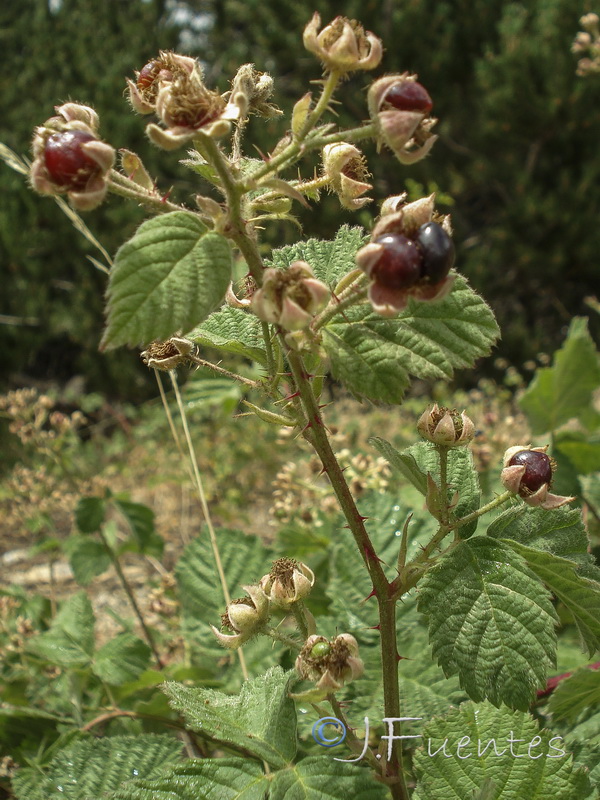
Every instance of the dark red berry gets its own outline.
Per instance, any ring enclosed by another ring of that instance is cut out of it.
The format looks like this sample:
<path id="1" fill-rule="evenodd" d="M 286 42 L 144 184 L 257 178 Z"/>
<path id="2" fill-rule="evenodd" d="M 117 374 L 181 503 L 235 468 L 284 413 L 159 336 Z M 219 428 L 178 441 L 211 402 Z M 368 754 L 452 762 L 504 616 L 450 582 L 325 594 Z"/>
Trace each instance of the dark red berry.
<path id="1" fill-rule="evenodd" d="M 524 450 L 515 454 L 508 463 L 509 466 L 525 466 L 525 471 L 521 479 L 520 487 L 530 491 L 534 492 L 541 488 L 544 484 L 550 484 L 552 479 L 553 472 L 551 459 L 543 452 L 528 450 Z"/>
<path id="2" fill-rule="evenodd" d="M 421 276 L 422 256 L 415 243 L 402 234 L 389 233 L 378 237 L 373 241 L 384 248 L 378 260 L 373 267 L 370 275 L 376 283 L 390 289 L 403 289 L 411 287 L 417 283 Z"/>
<path id="3" fill-rule="evenodd" d="M 147 89 L 152 85 L 161 69 L 161 65 L 159 61 L 153 60 L 144 65 L 140 71 L 137 78 L 137 87 L 142 90 Z"/>
<path id="4" fill-rule="evenodd" d="M 402 81 L 391 86 L 384 95 L 383 101 L 402 111 L 412 111 L 426 114 L 431 111 L 433 104 L 430 96 L 424 87 L 419 83 L 415 81 Z"/>
<path id="5" fill-rule="evenodd" d="M 44 154 L 45 164 L 52 181 L 58 186 L 67 188 L 71 190 L 81 190 L 85 188 L 91 176 L 100 171 L 100 165 L 83 151 L 82 145 L 97 138 L 90 133 L 79 130 L 71 130 L 52 134 L 46 141 Z"/>
<path id="6" fill-rule="evenodd" d="M 454 262 L 455 252 L 452 240 L 440 225 L 434 222 L 430 222 L 422 225 L 419 229 L 415 241 L 422 254 L 423 262 L 421 275 L 431 283 L 436 284 L 443 280 L 447 275 Z"/>

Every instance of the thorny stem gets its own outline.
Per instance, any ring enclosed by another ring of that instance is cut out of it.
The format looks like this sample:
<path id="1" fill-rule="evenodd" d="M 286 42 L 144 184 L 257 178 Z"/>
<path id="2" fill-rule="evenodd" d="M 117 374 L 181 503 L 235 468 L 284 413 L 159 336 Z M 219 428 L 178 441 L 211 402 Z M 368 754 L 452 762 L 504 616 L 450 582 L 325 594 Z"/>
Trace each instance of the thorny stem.
<path id="1" fill-rule="evenodd" d="M 257 388 L 257 383 L 254 381 L 232 372 L 217 365 L 196 356 L 190 354 L 186 356 L 186 359 L 199 366 L 206 367 L 223 376 L 239 382 L 252 388 Z"/>
<path id="2" fill-rule="evenodd" d="M 340 703 L 337 699 L 334 694 L 329 694 L 326 699 L 330 704 L 336 716 L 344 725 L 347 733 L 346 740 L 351 750 L 358 755 L 364 750 L 364 744 L 358 739 L 346 718 L 345 713 Z M 365 752 L 365 757 L 369 764 L 378 774 L 382 774 L 382 766 L 369 746 Z"/>
<path id="3" fill-rule="evenodd" d="M 282 643 L 294 651 L 298 652 L 302 649 L 302 645 L 297 641 L 281 633 L 275 628 L 265 626 L 261 630 L 261 632 L 273 639 Z"/>
<path id="4" fill-rule="evenodd" d="M 396 634 L 396 600 L 390 593 L 390 586 L 365 527 L 364 520 L 356 506 L 355 501 L 331 446 L 322 417 L 300 354 L 288 349 L 287 356 L 308 422 L 303 435 L 316 451 L 327 474 L 371 578 L 379 607 L 383 683 L 384 693 L 384 708 L 386 717 L 400 718 L 400 704 L 398 678 L 398 658 Z M 401 763 L 402 757 L 400 742 L 396 739 L 393 743 L 392 756 L 388 764 L 389 773 L 398 779 L 398 783 L 391 783 L 390 788 L 394 800 L 409 800 Z"/>
<path id="5" fill-rule="evenodd" d="M 149 192 L 139 185 L 117 171 L 113 169 L 110 174 L 109 190 L 114 193 L 127 198 L 135 200 L 142 205 L 158 213 L 165 213 L 171 211 L 181 211 L 186 209 L 182 206 L 171 202 L 166 198 L 161 197 Z"/>
<path id="6" fill-rule="evenodd" d="M 152 634 L 146 623 L 132 590 L 122 569 L 121 565 L 117 556 L 108 542 L 101 528 L 98 534 L 107 553 L 116 571 L 122 586 L 139 621 L 145 637 L 152 651 L 159 670 L 162 670 L 163 664 L 158 651 Z"/>
<path id="7" fill-rule="evenodd" d="M 262 286 L 262 278 L 264 267 L 256 242 L 247 229 L 247 225 L 242 218 L 241 197 L 248 190 L 236 181 L 226 158 L 217 144 L 209 136 L 204 136 L 199 144 L 210 162 L 215 168 L 221 180 L 222 189 L 225 194 L 229 211 L 229 222 L 228 229 L 224 232 L 228 234 L 238 247 L 243 255 L 251 275 L 258 286 Z"/>

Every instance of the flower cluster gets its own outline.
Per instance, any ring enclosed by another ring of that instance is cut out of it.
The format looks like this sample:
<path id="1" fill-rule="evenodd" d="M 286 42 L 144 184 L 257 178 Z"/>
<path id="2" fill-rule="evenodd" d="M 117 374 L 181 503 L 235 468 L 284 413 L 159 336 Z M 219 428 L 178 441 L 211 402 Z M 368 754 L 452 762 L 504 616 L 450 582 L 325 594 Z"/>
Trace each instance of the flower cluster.
<path id="1" fill-rule="evenodd" d="M 234 600 L 228 604 L 226 611 L 222 618 L 222 627 L 232 633 L 223 633 L 213 626 L 212 630 L 221 645 L 229 649 L 237 649 L 263 628 L 269 617 L 271 608 L 287 609 L 308 595 L 314 583 L 315 577 L 309 566 L 290 558 L 281 558 L 273 562 L 271 571 L 262 577 L 259 583 L 241 587 L 248 593 L 245 597 Z"/>
<path id="2" fill-rule="evenodd" d="M 234 102 L 228 102 L 225 97 L 208 89 L 204 83 L 201 67 L 195 59 L 162 50 L 156 59 L 151 60 L 137 74 L 135 82 L 128 78 L 129 98 L 134 109 L 141 114 L 155 113 L 164 127 L 151 123 L 146 127 L 146 133 L 155 144 L 167 150 L 174 149 L 190 141 L 199 133 L 213 137 L 219 137 L 229 133 L 231 120 L 239 119 L 241 107 Z"/>
<path id="3" fill-rule="evenodd" d="M 450 237 L 451 229 L 449 217 L 434 213 L 434 195 L 411 203 L 405 203 L 405 195 L 387 199 L 382 208 L 382 216 L 373 229 L 370 243 L 359 250 L 356 256 L 357 265 L 370 277 L 369 299 L 375 311 L 384 316 L 392 316 L 405 308 L 409 298 L 419 301 L 431 301 L 443 298 L 450 292 L 455 277 L 448 274 L 454 261 L 454 246 Z"/>
<path id="4" fill-rule="evenodd" d="M 600 72 L 600 17 L 594 13 L 589 13 L 580 18 L 580 24 L 585 29 L 577 34 L 572 46 L 572 52 L 580 55 L 587 54 L 578 60 L 577 74 L 581 76 L 586 76 L 590 74 Z"/>
<path id="5" fill-rule="evenodd" d="M 115 160 L 115 150 L 108 144 L 100 140 L 97 135 L 99 120 L 95 111 L 90 107 L 74 103 L 67 103 L 55 108 L 57 114 L 36 128 L 32 145 L 33 159 L 30 174 L 30 181 L 35 191 L 47 195 L 66 194 L 73 207 L 81 211 L 92 210 L 102 202 L 108 190 L 109 175 Z"/>

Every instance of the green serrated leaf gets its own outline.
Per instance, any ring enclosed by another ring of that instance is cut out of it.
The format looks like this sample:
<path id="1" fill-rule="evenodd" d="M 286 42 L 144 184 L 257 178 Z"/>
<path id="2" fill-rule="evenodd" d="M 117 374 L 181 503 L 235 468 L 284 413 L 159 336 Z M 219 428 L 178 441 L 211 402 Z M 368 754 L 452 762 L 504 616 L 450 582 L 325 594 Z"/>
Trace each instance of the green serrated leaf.
<path id="1" fill-rule="evenodd" d="M 368 440 L 388 462 L 392 467 L 398 471 L 424 496 L 427 494 L 427 476 L 420 469 L 413 455 L 406 452 L 399 452 L 387 441 L 378 437 L 373 437 Z"/>
<path id="2" fill-rule="evenodd" d="M 486 531 L 489 537 L 499 539 L 510 539 L 532 548 L 543 550 L 570 560 L 582 565 L 592 561 L 588 550 L 589 542 L 580 510 L 563 508 L 550 510 L 519 505 L 508 509 L 493 520 Z"/>
<path id="3" fill-rule="evenodd" d="M 62 605 L 49 630 L 29 640 L 27 650 L 59 666 L 76 668 L 88 666 L 92 659 L 94 647 L 94 615 L 90 601 L 85 593 L 81 592 L 66 600 Z"/>
<path id="4" fill-rule="evenodd" d="M 165 771 L 161 777 L 153 780 L 134 780 L 115 793 L 108 796 L 105 800 L 264 800 L 270 782 L 263 774 L 261 766 L 251 759 L 229 758 L 213 759 L 190 759 L 183 764 Z"/>
<path id="5" fill-rule="evenodd" d="M 112 686 L 120 686 L 128 681 L 132 681 L 139 677 L 149 664 L 151 653 L 150 647 L 142 640 L 130 633 L 121 633 L 106 643 L 95 653 L 92 668 L 95 674 L 102 680 Z"/>
<path id="6" fill-rule="evenodd" d="M 118 250 L 110 276 L 108 292 L 108 321 L 101 345 L 101 349 L 111 349 L 123 345 L 145 344 L 155 339 L 164 340 L 176 333 L 185 334 L 204 320 L 223 300 L 231 279 L 232 263 L 231 249 L 228 241 L 218 233 L 211 231 L 192 213 L 176 211 L 153 218 L 143 223 L 131 239 Z"/>
<path id="7" fill-rule="evenodd" d="M 575 770 L 561 738 L 538 728 L 537 724 L 529 715 L 487 705 L 478 706 L 468 703 L 428 723 L 423 730 L 423 746 L 416 751 L 414 759 L 418 780 L 415 796 L 419 800 L 464 800 L 475 796 L 486 786 L 486 800 L 578 800 L 590 791 L 587 776 L 580 770 Z"/>
<path id="8" fill-rule="evenodd" d="M 201 325 L 190 332 L 187 338 L 201 345 L 248 358 L 266 367 L 267 359 L 261 323 L 255 315 L 244 310 L 227 306 L 209 316 Z"/>
<path id="9" fill-rule="evenodd" d="M 153 555 L 157 557 L 161 557 L 164 546 L 164 540 L 156 533 L 154 522 L 155 515 L 152 509 L 143 504 L 115 498 L 114 502 L 127 521 L 129 525 L 138 549 L 140 553 Z"/>
<path id="10" fill-rule="evenodd" d="M 175 764 L 181 760 L 181 743 L 175 738 L 150 734 L 142 734 L 137 736 L 118 736 L 101 739 L 92 738 L 80 741 L 59 751 L 50 763 L 45 775 L 41 775 L 38 784 L 32 787 L 31 776 L 21 774 L 24 770 L 19 771 L 12 783 L 19 800 L 94 800 L 114 791 L 133 778 L 153 778 L 158 776 L 164 768 Z"/>
<path id="11" fill-rule="evenodd" d="M 284 673 L 280 667 L 272 667 L 266 674 L 244 682 L 239 696 L 231 696 L 210 689 L 190 688 L 174 682 L 167 682 L 163 687 L 172 707 L 183 715 L 190 728 L 197 731 L 219 743 L 239 749 L 278 768 L 285 766 L 294 756 L 296 749 L 296 715 L 294 703 L 288 696 L 290 681 L 294 675 Z"/>
<path id="12" fill-rule="evenodd" d="M 182 607 L 183 626 L 190 637 L 195 649 L 207 655 L 218 656 L 224 652 L 210 629 L 210 625 L 219 626 L 222 613 L 225 609 L 225 600 L 215 564 L 209 538 L 206 533 L 191 542 L 185 549 L 177 564 L 175 571 Z M 242 586 L 257 581 L 270 570 L 271 553 L 258 537 L 248 536 L 239 530 L 218 529 L 220 555 L 227 584 L 232 597 L 243 596 Z"/>
<path id="13" fill-rule="evenodd" d="M 554 691 L 550 699 L 549 710 L 552 714 L 553 721 L 574 721 L 580 713 L 588 708 L 600 706 L 600 672 L 596 669 L 583 668 L 578 670 L 571 676 L 561 681 Z"/>
<path id="14" fill-rule="evenodd" d="M 75 511 L 75 521 L 78 529 L 81 533 L 90 534 L 98 531 L 104 520 L 106 509 L 106 503 L 103 498 L 95 497 L 82 497 L 78 502 Z"/>
<path id="15" fill-rule="evenodd" d="M 333 289 L 340 279 L 352 270 L 356 269 L 355 254 L 365 242 L 365 235 L 363 229 L 344 225 L 338 231 L 333 241 L 326 241 L 313 239 L 276 249 L 272 254 L 272 259 L 267 266 L 282 268 L 288 268 L 294 261 L 303 260 L 309 264 L 317 278 L 328 283 Z"/>
<path id="16" fill-rule="evenodd" d="M 87 586 L 94 578 L 107 570 L 111 565 L 111 561 L 102 542 L 85 536 L 71 536 L 63 545 L 65 551 L 69 558 L 69 562 L 76 581 L 83 586 Z"/>
<path id="17" fill-rule="evenodd" d="M 497 705 L 503 702 L 515 708 L 526 709 L 534 697 L 536 689 L 545 686 L 548 667 L 555 663 L 556 637 L 554 626 L 557 619 L 548 592 L 519 556 L 507 545 L 480 536 L 460 543 L 427 573 L 420 584 L 419 610 L 428 616 L 430 637 L 434 654 L 447 676 L 458 673 L 461 685 L 474 701 L 486 699 Z"/>
<path id="18" fill-rule="evenodd" d="M 409 375 L 424 379 L 450 379 L 457 368 L 472 367 L 477 359 L 488 354 L 499 333 L 492 311 L 470 287 L 462 276 L 458 276 L 451 293 L 441 301 L 425 303 L 411 301 L 407 309 L 394 319 L 383 318 L 371 312 L 370 307 L 364 305 L 348 309 L 343 318 L 335 317 L 323 330 L 323 345 L 331 361 L 332 373 L 358 397 L 391 404 L 399 404 L 410 381 Z"/>
<path id="19" fill-rule="evenodd" d="M 388 790 L 382 785 L 377 783 L 370 772 L 356 765 L 339 763 L 326 756 L 305 758 L 297 764 L 275 773 L 270 787 L 269 800 L 346 800 L 350 797 L 354 800 L 385 800 L 389 797 Z"/>
<path id="20" fill-rule="evenodd" d="M 588 650 L 590 656 L 600 648 L 600 584 L 580 576 L 576 573 L 577 564 L 544 551 L 525 546 L 506 538 L 505 542 L 524 558 L 529 567 L 564 604 L 571 612 Z"/>
<path id="21" fill-rule="evenodd" d="M 580 415 L 590 404 L 592 392 L 600 385 L 600 363 L 596 349 L 587 327 L 587 318 L 576 318 L 572 321 L 567 338 L 562 348 L 555 353 L 553 366 L 539 369 L 530 385 L 520 398 L 519 404 L 528 419 L 533 434 L 539 434 L 556 430 L 559 426 Z"/>

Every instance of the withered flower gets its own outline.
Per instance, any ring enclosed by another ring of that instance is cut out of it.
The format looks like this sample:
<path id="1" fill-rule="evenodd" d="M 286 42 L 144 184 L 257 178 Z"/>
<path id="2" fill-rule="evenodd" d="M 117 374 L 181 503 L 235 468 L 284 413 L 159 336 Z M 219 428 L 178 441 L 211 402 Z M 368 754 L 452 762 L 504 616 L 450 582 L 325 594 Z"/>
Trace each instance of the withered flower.
<path id="1" fill-rule="evenodd" d="M 232 634 L 225 634 L 218 630 L 215 626 L 211 626 L 213 632 L 220 644 L 227 649 L 237 649 L 254 635 L 263 625 L 267 621 L 269 614 L 269 601 L 261 587 L 257 585 L 250 585 L 241 587 L 248 593 L 246 597 L 237 599 L 228 604 L 226 611 L 222 618 L 222 627 L 231 630 Z"/>
<path id="2" fill-rule="evenodd" d="M 328 70 L 337 72 L 346 73 L 357 70 L 370 70 L 376 68 L 381 60 L 383 50 L 381 40 L 370 32 L 365 32 L 361 25 L 357 21 L 338 16 L 318 33 L 321 22 L 320 16 L 316 11 L 312 18 L 305 28 L 303 35 L 303 40 L 305 48 L 316 55 Z"/>
<path id="3" fill-rule="evenodd" d="M 182 337 L 174 336 L 165 341 L 154 341 L 141 353 L 141 357 L 144 363 L 149 367 L 168 371 L 188 362 L 190 354 L 195 355 L 197 347 L 194 343 Z"/>
<path id="4" fill-rule="evenodd" d="M 310 266 L 305 261 L 296 261 L 286 270 L 270 268 L 265 270 L 262 287 L 253 294 L 251 306 L 258 317 L 264 321 L 277 324 L 289 331 L 300 330 L 309 326 L 315 314 L 322 310 L 329 300 L 331 293 L 327 285 L 316 279 Z"/>
<path id="5" fill-rule="evenodd" d="M 326 145 L 323 150 L 323 168 L 324 174 L 330 181 L 330 186 L 337 195 L 342 206 L 350 210 L 356 210 L 371 202 L 371 198 L 361 198 L 360 196 L 374 187 L 365 180 L 369 175 L 364 157 L 360 151 L 353 145 L 344 142 Z"/>
<path id="6" fill-rule="evenodd" d="M 324 636 L 314 635 L 309 636 L 295 662 L 295 667 L 300 677 L 315 682 L 317 691 L 325 695 L 339 690 L 347 683 L 361 676 L 364 671 L 364 664 L 358 655 L 358 644 L 355 638 L 349 634 L 342 634 L 329 641 Z"/>
<path id="7" fill-rule="evenodd" d="M 259 584 L 270 601 L 276 606 L 285 608 L 300 600 L 308 595 L 315 581 L 314 572 L 306 565 L 291 558 L 281 558 L 273 562 L 271 572 L 260 579 Z"/>
<path id="8" fill-rule="evenodd" d="M 432 443 L 449 447 L 457 447 L 466 445 L 473 440 L 475 432 L 474 424 L 465 412 L 460 413 L 454 409 L 449 409 L 445 407 L 438 407 L 437 402 L 433 407 L 428 409 L 422 414 L 417 423 L 417 430 L 423 437 Z"/>

